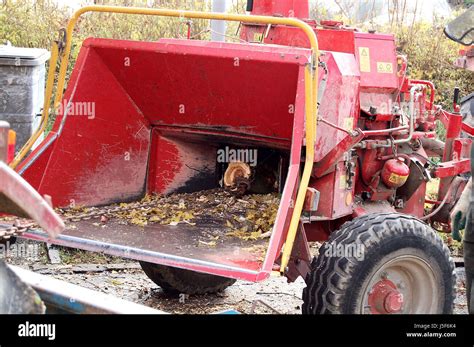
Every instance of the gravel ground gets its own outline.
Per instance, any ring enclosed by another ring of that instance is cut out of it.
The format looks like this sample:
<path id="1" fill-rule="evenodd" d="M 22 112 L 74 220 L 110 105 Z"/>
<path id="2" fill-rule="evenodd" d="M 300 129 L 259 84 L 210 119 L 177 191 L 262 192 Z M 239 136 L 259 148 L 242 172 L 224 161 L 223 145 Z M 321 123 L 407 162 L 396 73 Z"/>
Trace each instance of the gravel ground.
<path id="1" fill-rule="evenodd" d="M 137 263 L 117 258 L 98 257 L 84 252 L 75 260 L 69 253 L 67 259 L 70 263 L 53 265 L 46 262 L 44 247 L 28 240 L 26 243 L 33 251 L 29 257 L 17 257 L 14 253 L 7 259 L 8 263 L 20 266 L 38 273 L 94 290 L 113 295 L 117 297 L 171 313 L 184 314 L 198 314 L 218 312 L 229 309 L 234 309 L 244 313 L 270 314 L 274 313 L 289 314 L 300 314 L 302 305 L 301 294 L 305 284 L 301 278 L 294 283 L 288 284 L 285 278 L 275 277 L 261 283 L 251 283 L 239 281 L 220 294 L 183 297 L 174 297 L 165 295 L 158 286 L 146 277 Z M 465 273 L 463 268 L 457 268 L 457 297 L 455 303 L 455 314 L 467 314 L 465 282 Z M 84 264 L 84 259 L 87 259 L 92 256 L 91 261 L 100 260 L 101 264 Z"/>
<path id="2" fill-rule="evenodd" d="M 457 291 L 457 295 L 455 301 L 455 306 L 454 313 L 459 314 L 468 314 L 467 302 L 466 291 L 466 286 L 465 279 L 466 281 L 465 273 L 465 269 L 463 268 L 458 268 L 456 269 L 457 281 L 457 285 L 456 287 Z"/>
<path id="3" fill-rule="evenodd" d="M 56 274 L 52 276 L 90 289 L 96 290 L 157 309 L 176 314 L 193 314 L 212 313 L 230 309 L 234 309 L 244 313 L 272 313 L 299 314 L 301 310 L 301 292 L 305 285 L 301 279 L 292 284 L 287 284 L 284 278 L 275 278 L 258 284 L 239 281 L 222 293 L 213 295 L 185 296 L 180 297 L 165 295 L 158 286 L 151 281 L 138 269 L 116 270 L 97 273 L 67 274 Z"/>

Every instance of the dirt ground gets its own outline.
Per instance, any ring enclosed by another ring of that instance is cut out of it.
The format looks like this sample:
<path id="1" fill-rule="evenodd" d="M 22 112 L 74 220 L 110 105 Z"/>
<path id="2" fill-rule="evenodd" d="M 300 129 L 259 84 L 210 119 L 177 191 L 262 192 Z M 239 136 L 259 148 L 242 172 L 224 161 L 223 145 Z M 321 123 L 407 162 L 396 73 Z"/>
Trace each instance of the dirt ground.
<path id="1" fill-rule="evenodd" d="M 233 309 L 245 314 L 300 314 L 302 302 L 301 295 L 306 283 L 300 278 L 294 283 L 288 284 L 285 278 L 275 277 L 261 283 L 251 283 L 239 281 L 222 293 L 216 295 L 186 296 L 177 297 L 165 295 L 157 285 L 147 278 L 140 268 L 137 262 L 103 256 L 86 252 L 69 251 L 64 249 L 60 250 L 61 263 L 53 265 L 48 261 L 44 245 L 40 245 L 28 240 L 26 244 L 39 251 L 29 258 L 12 256 L 8 257 L 7 262 L 30 270 L 84 287 L 95 290 L 127 300 L 171 313 L 182 314 L 199 314 L 214 313 L 226 310 Z M 457 297 L 455 303 L 455 314 L 467 314 L 464 268 L 457 268 Z"/>

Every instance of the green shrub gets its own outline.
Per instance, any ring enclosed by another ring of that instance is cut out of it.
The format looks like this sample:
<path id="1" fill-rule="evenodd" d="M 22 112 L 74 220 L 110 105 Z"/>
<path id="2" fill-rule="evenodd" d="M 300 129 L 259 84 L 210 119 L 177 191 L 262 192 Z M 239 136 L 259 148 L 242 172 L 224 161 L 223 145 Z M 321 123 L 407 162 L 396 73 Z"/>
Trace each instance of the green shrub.
<path id="1" fill-rule="evenodd" d="M 58 6 L 53 1 L 11 0 L 3 0 L 0 4 L 0 40 L 9 40 L 14 46 L 50 48 L 53 41 L 57 39 L 59 29 L 66 26 L 73 11 Z M 82 16 L 76 27 L 73 40 L 72 61 L 76 58 L 81 44 L 84 39 L 91 36 L 119 39 L 145 40 L 152 41 L 162 38 L 179 37 L 185 37 L 187 30 L 187 23 L 180 19 L 151 16 L 129 15 L 105 13 L 89 13 Z M 164 7 L 172 9 L 196 10 L 209 11 L 209 5 L 205 0 L 190 1 L 170 0 L 165 1 L 121 0 L 96 0 L 96 4 L 156 7 Z M 206 39 L 210 36 L 205 29 L 209 26 L 206 20 L 193 20 L 193 33 L 198 34 L 196 38 Z"/>
<path id="2" fill-rule="evenodd" d="M 452 110 L 453 91 L 456 86 L 460 88 L 463 94 L 468 94 L 473 91 L 474 79 L 474 73 L 462 69 L 456 68 L 453 64 L 459 54 L 460 45 L 450 40 L 444 35 L 443 30 L 444 26 L 447 21 L 440 21 L 433 24 L 421 23 L 417 23 L 410 27 L 400 27 L 395 32 L 398 43 L 398 50 L 402 53 L 408 55 L 409 77 L 416 79 L 420 79 L 433 81 L 437 89 L 437 97 L 436 102 L 440 104 L 448 110 Z"/>

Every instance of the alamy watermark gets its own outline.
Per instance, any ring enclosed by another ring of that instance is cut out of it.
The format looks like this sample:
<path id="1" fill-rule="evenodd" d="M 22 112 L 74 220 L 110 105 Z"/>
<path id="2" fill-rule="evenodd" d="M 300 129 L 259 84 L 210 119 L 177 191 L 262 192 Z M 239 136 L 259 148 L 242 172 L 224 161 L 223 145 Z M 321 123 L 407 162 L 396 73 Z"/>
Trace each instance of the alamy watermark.
<path id="1" fill-rule="evenodd" d="M 16 243 L 11 243 L 9 240 L 4 243 L 0 243 L 0 259 L 11 258 L 26 258 L 39 259 L 41 254 L 40 249 L 40 244 Z"/>
<path id="2" fill-rule="evenodd" d="M 54 341 L 56 336 L 56 324 L 44 324 L 30 323 L 28 320 L 24 323 L 18 325 L 18 337 L 42 337 L 46 338 L 51 341 Z"/>
<path id="3" fill-rule="evenodd" d="M 63 100 L 59 105 L 56 110 L 57 114 L 61 114 L 69 116 L 85 116 L 89 119 L 94 119 L 96 115 L 96 106 L 95 102 L 82 102 L 72 101 Z"/>
<path id="4" fill-rule="evenodd" d="M 223 149 L 219 149 L 217 152 L 217 163 L 224 163 L 241 162 L 246 163 L 253 167 L 257 166 L 258 154 L 257 149 L 232 149 L 227 146 Z"/>
<path id="5" fill-rule="evenodd" d="M 404 114 L 408 116 L 410 112 L 410 108 L 411 102 L 409 101 L 394 102 L 391 100 L 387 101 L 389 102 L 384 102 L 380 103 L 376 110 L 377 115 L 378 114 L 387 114 L 398 113 L 402 112 Z M 429 111 L 428 110 L 424 110 L 423 114 L 417 114 L 416 116 L 426 117 L 429 113 Z M 415 111 L 418 113 L 420 112 L 417 109 L 418 102 L 415 102 Z"/>
<path id="6" fill-rule="evenodd" d="M 332 242 L 327 244 L 324 251 L 324 255 L 327 257 L 338 257 L 355 258 L 358 260 L 363 260 L 365 256 L 365 246 L 362 244 L 344 244 Z"/>

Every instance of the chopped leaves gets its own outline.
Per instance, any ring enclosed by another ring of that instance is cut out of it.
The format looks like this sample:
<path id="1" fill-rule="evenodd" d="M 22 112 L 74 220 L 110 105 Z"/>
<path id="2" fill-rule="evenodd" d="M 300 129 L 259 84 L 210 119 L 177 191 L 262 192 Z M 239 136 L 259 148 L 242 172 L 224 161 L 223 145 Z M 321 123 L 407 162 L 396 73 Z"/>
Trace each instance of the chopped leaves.
<path id="1" fill-rule="evenodd" d="M 192 226 L 201 226 L 206 225 L 221 226 L 227 236 L 239 238 L 243 240 L 257 240 L 272 231 L 273 225 L 275 221 L 280 201 L 278 194 L 252 195 L 237 198 L 229 192 L 223 189 L 215 189 L 191 193 L 172 194 L 167 196 L 147 195 L 136 208 L 133 204 L 122 203 L 116 206 L 123 208 L 134 207 L 129 210 L 109 213 L 101 218 L 103 224 L 111 218 L 118 218 L 122 224 L 131 224 L 143 227 L 154 224 L 176 226 L 180 224 L 186 224 Z M 66 216 L 70 217 L 80 213 L 93 212 L 95 208 L 77 208 L 61 212 Z M 216 240 L 208 242 L 201 241 L 201 243 L 212 247 L 216 245 Z"/>

